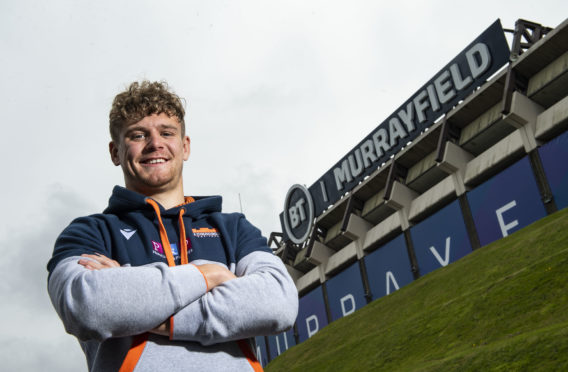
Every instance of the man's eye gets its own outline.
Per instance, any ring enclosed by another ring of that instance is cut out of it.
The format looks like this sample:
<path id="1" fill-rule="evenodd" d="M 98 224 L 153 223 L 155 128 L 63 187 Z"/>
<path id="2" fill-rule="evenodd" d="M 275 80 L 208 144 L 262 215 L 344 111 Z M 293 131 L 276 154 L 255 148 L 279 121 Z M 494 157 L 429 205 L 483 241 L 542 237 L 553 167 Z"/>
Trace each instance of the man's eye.
<path id="1" fill-rule="evenodd" d="M 175 134 L 172 132 L 163 132 L 162 135 L 166 137 L 172 136 Z"/>
<path id="2" fill-rule="evenodd" d="M 130 138 L 133 140 L 141 140 L 145 138 L 145 135 L 142 133 L 135 133 L 131 134 Z"/>

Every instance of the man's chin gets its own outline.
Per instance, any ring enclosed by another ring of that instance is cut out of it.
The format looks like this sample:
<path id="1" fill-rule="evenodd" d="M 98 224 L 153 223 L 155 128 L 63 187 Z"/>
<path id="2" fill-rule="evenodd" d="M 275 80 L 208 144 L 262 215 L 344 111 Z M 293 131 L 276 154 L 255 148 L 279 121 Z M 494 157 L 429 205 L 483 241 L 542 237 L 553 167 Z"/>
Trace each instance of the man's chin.
<path id="1" fill-rule="evenodd" d="M 170 182 L 166 180 L 154 180 L 151 179 L 147 180 L 143 180 L 143 182 L 138 182 L 126 188 L 131 188 L 138 192 L 148 196 L 153 194 L 160 193 L 172 188 Z"/>

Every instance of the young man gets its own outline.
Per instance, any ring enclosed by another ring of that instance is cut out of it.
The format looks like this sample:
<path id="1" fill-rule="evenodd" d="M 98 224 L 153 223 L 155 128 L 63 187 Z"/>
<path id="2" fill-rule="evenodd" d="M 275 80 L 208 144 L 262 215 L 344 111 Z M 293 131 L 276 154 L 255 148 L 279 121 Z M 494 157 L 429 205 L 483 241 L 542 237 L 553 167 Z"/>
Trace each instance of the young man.
<path id="1" fill-rule="evenodd" d="M 184 111 L 180 98 L 169 90 L 165 83 L 152 82 L 132 83 L 128 90 L 116 96 L 110 114 L 111 141 L 109 148 L 113 163 L 122 167 L 126 188 L 116 186 L 104 213 L 75 219 L 61 234 L 55 244 L 53 255 L 47 266 L 49 295 L 68 332 L 77 337 L 85 353 L 90 371 L 192 371 L 261 371 L 247 339 L 254 336 L 277 333 L 292 327 L 297 314 L 298 300 L 295 286 L 279 258 L 272 254 L 260 232 L 239 213 L 221 214 L 221 197 L 184 197 L 182 173 L 183 165 L 190 155 L 190 138 L 185 134 Z"/>

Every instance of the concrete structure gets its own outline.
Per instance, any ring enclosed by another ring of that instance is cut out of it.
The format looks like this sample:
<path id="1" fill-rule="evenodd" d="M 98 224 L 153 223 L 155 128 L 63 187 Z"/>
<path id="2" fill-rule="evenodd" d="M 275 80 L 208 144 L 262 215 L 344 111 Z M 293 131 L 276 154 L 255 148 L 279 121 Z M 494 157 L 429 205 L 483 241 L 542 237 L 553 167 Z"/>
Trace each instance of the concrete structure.
<path id="1" fill-rule="evenodd" d="M 331 290 L 338 287 L 338 283 L 328 284 L 348 270 L 358 269 L 366 303 L 399 288 L 401 281 L 394 271 L 380 272 L 383 279 L 380 296 L 369 278 L 379 259 L 374 258 L 375 266 L 366 261 L 396 239 L 405 247 L 404 263 L 414 280 L 432 270 L 423 259 L 425 252 L 435 258 L 437 267 L 445 266 L 465 254 L 450 257 L 458 240 L 454 234 L 417 250 L 426 229 L 420 225 L 449 208 L 457 209 L 466 236 L 461 242 L 468 253 L 495 239 L 487 236 L 479 200 L 490 194 L 490 181 L 498 176 L 507 177 L 512 168 L 526 167 L 520 182 L 533 183 L 538 203 L 526 208 L 539 209 L 529 222 L 506 215 L 522 201 L 517 196 L 505 204 L 501 202 L 488 213 L 499 224 L 496 228 L 503 237 L 518 228 L 568 205 L 568 193 L 551 183 L 551 169 L 562 173 L 560 178 L 568 180 L 568 157 L 552 162 L 544 158 L 542 150 L 557 139 L 565 142 L 556 148 L 568 148 L 568 19 L 554 29 L 537 28 L 535 34 L 545 30 L 545 37 L 537 36 L 528 50 L 523 51 L 513 45 L 510 63 L 438 120 L 434 124 L 317 218 L 309 240 L 300 246 L 282 243 L 274 249 L 286 264 L 295 281 L 300 297 L 320 296 L 326 313 L 324 325 L 334 320 Z M 308 328 L 308 338 L 322 325 L 314 314 L 302 320 L 300 314 L 294 333 L 295 342 L 302 342 L 300 326 Z M 355 310 L 355 295 L 340 297 L 343 317 Z"/>
<path id="2" fill-rule="evenodd" d="M 408 230 L 411 226 L 481 183 L 537 148 L 546 141 L 565 131 L 568 124 L 568 22 L 566 20 L 540 40 L 444 116 L 417 139 L 376 171 L 350 193 L 317 218 L 315 226 L 321 235 L 300 250 L 290 268 L 295 268 L 294 275 L 305 274 L 296 281 L 300 296 L 316 285 L 325 282 L 329 275 L 354 262 L 394 235 Z M 505 85 L 511 70 L 527 81 L 526 91 L 519 89 L 513 91 L 509 111 L 505 113 L 503 107 L 506 96 Z M 282 252 L 285 247 L 278 247 L 278 253 Z"/>

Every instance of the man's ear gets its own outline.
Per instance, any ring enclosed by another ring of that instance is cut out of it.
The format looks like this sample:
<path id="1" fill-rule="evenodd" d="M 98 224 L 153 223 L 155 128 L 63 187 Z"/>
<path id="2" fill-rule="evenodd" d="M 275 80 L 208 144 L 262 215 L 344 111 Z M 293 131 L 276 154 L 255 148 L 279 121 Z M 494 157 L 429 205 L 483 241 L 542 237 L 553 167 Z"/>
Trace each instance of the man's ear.
<path id="1" fill-rule="evenodd" d="M 111 158 L 112 161 L 115 166 L 119 166 L 120 164 L 120 160 L 118 154 L 118 147 L 112 140 L 109 144 L 109 151 Z"/>
<path id="2" fill-rule="evenodd" d="M 184 156 L 184 160 L 187 161 L 189 157 L 190 153 L 190 137 L 188 136 L 184 136 L 183 141 Z"/>

